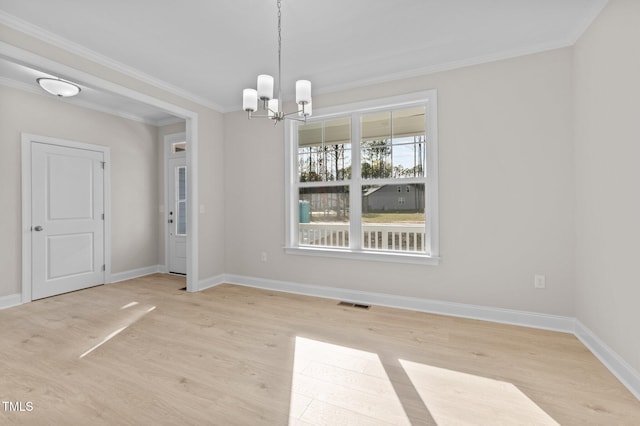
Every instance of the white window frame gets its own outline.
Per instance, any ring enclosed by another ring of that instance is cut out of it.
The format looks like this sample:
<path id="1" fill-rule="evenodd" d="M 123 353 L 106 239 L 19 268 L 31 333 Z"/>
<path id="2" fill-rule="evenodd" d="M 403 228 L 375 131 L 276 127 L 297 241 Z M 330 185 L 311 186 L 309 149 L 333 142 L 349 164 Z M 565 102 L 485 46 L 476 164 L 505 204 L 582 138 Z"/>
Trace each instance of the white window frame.
<path id="1" fill-rule="evenodd" d="M 437 90 L 433 90 L 316 110 L 311 121 L 349 116 L 349 115 L 422 106 L 426 106 L 426 139 L 427 173 L 424 181 L 427 194 L 425 231 L 426 229 L 426 253 L 369 250 L 355 247 L 330 247 L 300 246 L 298 242 L 299 215 L 298 210 L 297 155 L 297 129 L 300 123 L 296 121 L 285 121 L 285 250 L 286 254 L 332 257 L 351 259 L 434 265 L 439 264 L 438 163 L 437 118 Z M 352 159 L 352 179 L 343 184 L 350 186 L 382 183 L 403 184 L 408 180 L 388 179 L 369 180 L 360 178 L 360 160 L 359 156 L 360 132 L 360 125 L 352 120 L 352 141 L 351 145 Z M 358 213 L 350 216 L 350 241 L 361 241 L 361 194 L 356 191 L 350 191 L 350 211 Z M 332 186 L 340 181 L 331 181 Z"/>

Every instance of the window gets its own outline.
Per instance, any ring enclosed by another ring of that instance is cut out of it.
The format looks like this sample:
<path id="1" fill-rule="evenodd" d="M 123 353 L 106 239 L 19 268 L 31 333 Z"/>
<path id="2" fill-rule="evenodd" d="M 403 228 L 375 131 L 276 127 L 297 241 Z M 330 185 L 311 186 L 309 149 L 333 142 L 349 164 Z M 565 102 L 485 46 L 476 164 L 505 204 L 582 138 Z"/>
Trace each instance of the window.
<path id="1" fill-rule="evenodd" d="M 429 91 L 417 94 L 316 112 L 306 123 L 294 121 L 287 122 L 286 134 L 287 140 L 287 253 L 293 253 L 434 264 L 438 263 L 438 246 L 436 92 Z"/>
<path id="2" fill-rule="evenodd" d="M 186 141 L 182 141 L 180 142 L 176 142 L 171 144 L 171 154 L 185 153 L 186 149 Z"/>

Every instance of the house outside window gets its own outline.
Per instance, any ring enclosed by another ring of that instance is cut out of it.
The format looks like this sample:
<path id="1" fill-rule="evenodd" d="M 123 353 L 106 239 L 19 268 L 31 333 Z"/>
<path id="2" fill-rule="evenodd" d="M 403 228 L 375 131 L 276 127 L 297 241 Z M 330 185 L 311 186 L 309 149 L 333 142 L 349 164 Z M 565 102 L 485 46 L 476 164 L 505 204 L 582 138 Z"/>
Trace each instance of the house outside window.
<path id="1" fill-rule="evenodd" d="M 313 118 L 306 122 L 288 121 L 286 132 L 287 226 L 286 245 L 288 253 L 431 264 L 438 264 L 438 226 L 436 92 L 432 90 L 411 95 L 316 111 Z"/>

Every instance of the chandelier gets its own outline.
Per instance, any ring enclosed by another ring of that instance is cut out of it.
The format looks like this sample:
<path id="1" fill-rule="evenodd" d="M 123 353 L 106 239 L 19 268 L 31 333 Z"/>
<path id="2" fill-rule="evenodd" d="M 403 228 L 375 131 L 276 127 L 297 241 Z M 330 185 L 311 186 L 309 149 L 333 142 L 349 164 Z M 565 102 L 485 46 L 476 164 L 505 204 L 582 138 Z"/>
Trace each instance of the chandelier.
<path id="1" fill-rule="evenodd" d="M 281 77 L 281 27 L 281 0 L 277 0 L 278 34 L 278 80 L 277 91 L 278 97 L 274 99 L 274 79 L 271 75 L 262 74 L 257 76 L 257 90 L 249 88 L 243 90 L 243 110 L 247 112 L 249 120 L 253 117 L 262 118 L 266 118 L 274 120 L 274 125 L 286 118 L 302 121 L 306 121 L 307 117 L 311 116 L 312 110 L 311 87 L 311 82 L 307 80 L 298 80 L 295 85 L 296 93 L 296 102 L 299 110 L 287 113 L 282 112 Z M 258 100 L 261 104 L 261 108 L 266 113 L 262 115 L 253 115 L 258 109 Z M 297 113 L 298 117 L 292 117 L 290 116 Z"/>

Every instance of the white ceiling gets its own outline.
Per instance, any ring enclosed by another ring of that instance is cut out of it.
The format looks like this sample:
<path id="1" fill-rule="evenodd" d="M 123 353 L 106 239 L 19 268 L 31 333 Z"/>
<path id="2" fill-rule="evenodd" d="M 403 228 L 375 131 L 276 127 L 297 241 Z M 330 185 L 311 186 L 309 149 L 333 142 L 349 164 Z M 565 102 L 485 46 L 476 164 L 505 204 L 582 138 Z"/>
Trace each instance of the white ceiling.
<path id="1" fill-rule="evenodd" d="M 551 49 L 573 44 L 604 6 L 606 0 L 282 0 L 283 35 L 283 95 L 291 98 L 295 79 L 305 78 L 313 81 L 313 93 L 321 93 Z M 223 111 L 240 110 L 242 88 L 255 86 L 255 77 L 261 73 L 277 74 L 277 21 L 275 0 L 187 0 L 0 0 L 0 21 L 108 65 Z"/>

